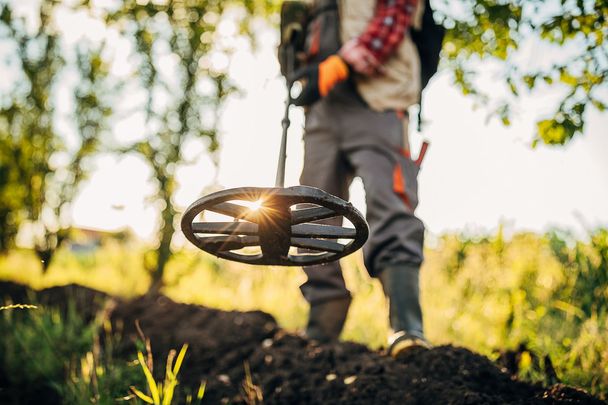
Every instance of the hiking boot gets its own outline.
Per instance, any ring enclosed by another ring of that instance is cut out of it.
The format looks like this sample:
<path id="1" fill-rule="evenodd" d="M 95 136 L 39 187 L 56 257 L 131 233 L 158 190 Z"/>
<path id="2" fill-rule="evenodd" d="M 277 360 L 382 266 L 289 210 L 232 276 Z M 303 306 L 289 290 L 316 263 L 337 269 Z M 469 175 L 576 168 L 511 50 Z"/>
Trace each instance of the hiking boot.
<path id="1" fill-rule="evenodd" d="M 338 340 L 344 324 L 351 301 L 351 297 L 347 296 L 311 305 L 308 323 L 305 333 L 308 338 L 324 343 Z"/>
<path id="2" fill-rule="evenodd" d="M 378 276 L 381 282 L 385 295 L 389 302 L 389 317 L 391 329 L 395 332 L 389 343 L 389 352 L 399 352 L 398 348 L 404 348 L 407 346 L 428 346 L 424 337 L 422 315 L 419 300 L 419 266 L 405 263 L 396 264 L 390 265 L 381 270 Z"/>
<path id="3" fill-rule="evenodd" d="M 431 348 L 431 345 L 422 337 L 411 335 L 404 331 L 400 331 L 393 334 L 389 339 L 389 346 L 387 350 L 388 355 L 396 359 L 403 357 L 414 348 L 421 348 L 427 350 Z"/>

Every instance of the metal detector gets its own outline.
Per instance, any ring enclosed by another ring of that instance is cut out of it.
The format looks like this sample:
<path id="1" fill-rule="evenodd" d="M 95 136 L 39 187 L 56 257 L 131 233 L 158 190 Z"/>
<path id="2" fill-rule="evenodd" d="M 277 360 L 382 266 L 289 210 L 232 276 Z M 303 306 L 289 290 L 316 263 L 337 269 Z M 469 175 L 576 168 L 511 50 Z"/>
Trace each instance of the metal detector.
<path id="1" fill-rule="evenodd" d="M 368 237 L 369 228 L 361 213 L 350 203 L 317 188 L 305 186 L 284 187 L 287 135 L 290 124 L 289 113 L 292 103 L 291 86 L 289 82 L 286 106 L 282 126 L 282 136 L 275 188 L 248 187 L 229 189 L 204 196 L 188 207 L 181 220 L 181 228 L 187 239 L 199 248 L 220 258 L 255 265 L 303 266 L 332 262 L 352 253 L 362 247 Z M 349 221 L 353 227 L 325 225 L 317 222 L 340 216 Z M 204 213 L 214 213 L 229 217 L 229 221 L 207 222 Z M 295 59 L 295 51 L 290 47 L 288 58 Z M 195 220 L 200 215 L 201 221 Z"/>

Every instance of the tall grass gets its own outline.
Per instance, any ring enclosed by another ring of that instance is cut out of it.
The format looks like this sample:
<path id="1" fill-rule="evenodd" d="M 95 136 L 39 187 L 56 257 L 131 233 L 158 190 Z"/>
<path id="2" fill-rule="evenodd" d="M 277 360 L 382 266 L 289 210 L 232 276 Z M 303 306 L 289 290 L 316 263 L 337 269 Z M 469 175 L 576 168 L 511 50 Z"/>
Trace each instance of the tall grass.
<path id="1" fill-rule="evenodd" d="M 606 229 L 591 233 L 587 242 L 576 241 L 566 235 L 555 232 L 545 237 L 529 234 L 519 234 L 506 242 L 500 232 L 495 236 L 479 239 L 452 236 L 443 238 L 438 249 L 431 253 L 434 266 L 428 266 L 423 276 L 423 304 L 427 318 L 426 323 L 429 335 L 434 342 L 460 344 L 494 357 L 498 356 L 498 349 L 525 350 L 528 354 L 520 357 L 520 373 L 526 378 L 545 382 L 554 368 L 558 377 L 565 383 L 585 387 L 605 398 L 608 387 L 608 318 L 606 308 L 608 293 L 608 242 Z"/>

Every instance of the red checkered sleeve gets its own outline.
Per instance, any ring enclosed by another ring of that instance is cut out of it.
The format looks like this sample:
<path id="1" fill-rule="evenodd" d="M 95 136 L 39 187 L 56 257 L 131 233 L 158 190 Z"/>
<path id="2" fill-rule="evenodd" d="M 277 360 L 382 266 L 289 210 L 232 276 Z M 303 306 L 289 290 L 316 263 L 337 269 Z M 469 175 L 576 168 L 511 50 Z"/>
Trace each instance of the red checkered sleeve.
<path id="1" fill-rule="evenodd" d="M 374 17 L 367 27 L 365 32 L 358 38 L 359 43 L 366 47 L 376 58 L 381 64 L 388 59 L 402 41 L 407 29 L 410 27 L 414 12 L 417 5 L 417 0 L 378 0 L 376 10 Z"/>

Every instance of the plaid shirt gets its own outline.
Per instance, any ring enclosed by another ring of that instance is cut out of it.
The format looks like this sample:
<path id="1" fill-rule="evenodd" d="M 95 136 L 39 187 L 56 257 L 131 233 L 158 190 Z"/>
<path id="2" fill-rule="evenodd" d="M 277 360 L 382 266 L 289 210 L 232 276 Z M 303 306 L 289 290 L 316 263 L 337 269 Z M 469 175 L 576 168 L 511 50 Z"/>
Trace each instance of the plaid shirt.
<path id="1" fill-rule="evenodd" d="M 378 0 L 374 17 L 368 25 L 366 30 L 358 39 L 359 43 L 369 50 L 381 64 L 389 58 L 401 42 L 407 30 L 410 26 L 417 4 L 417 0 Z"/>

